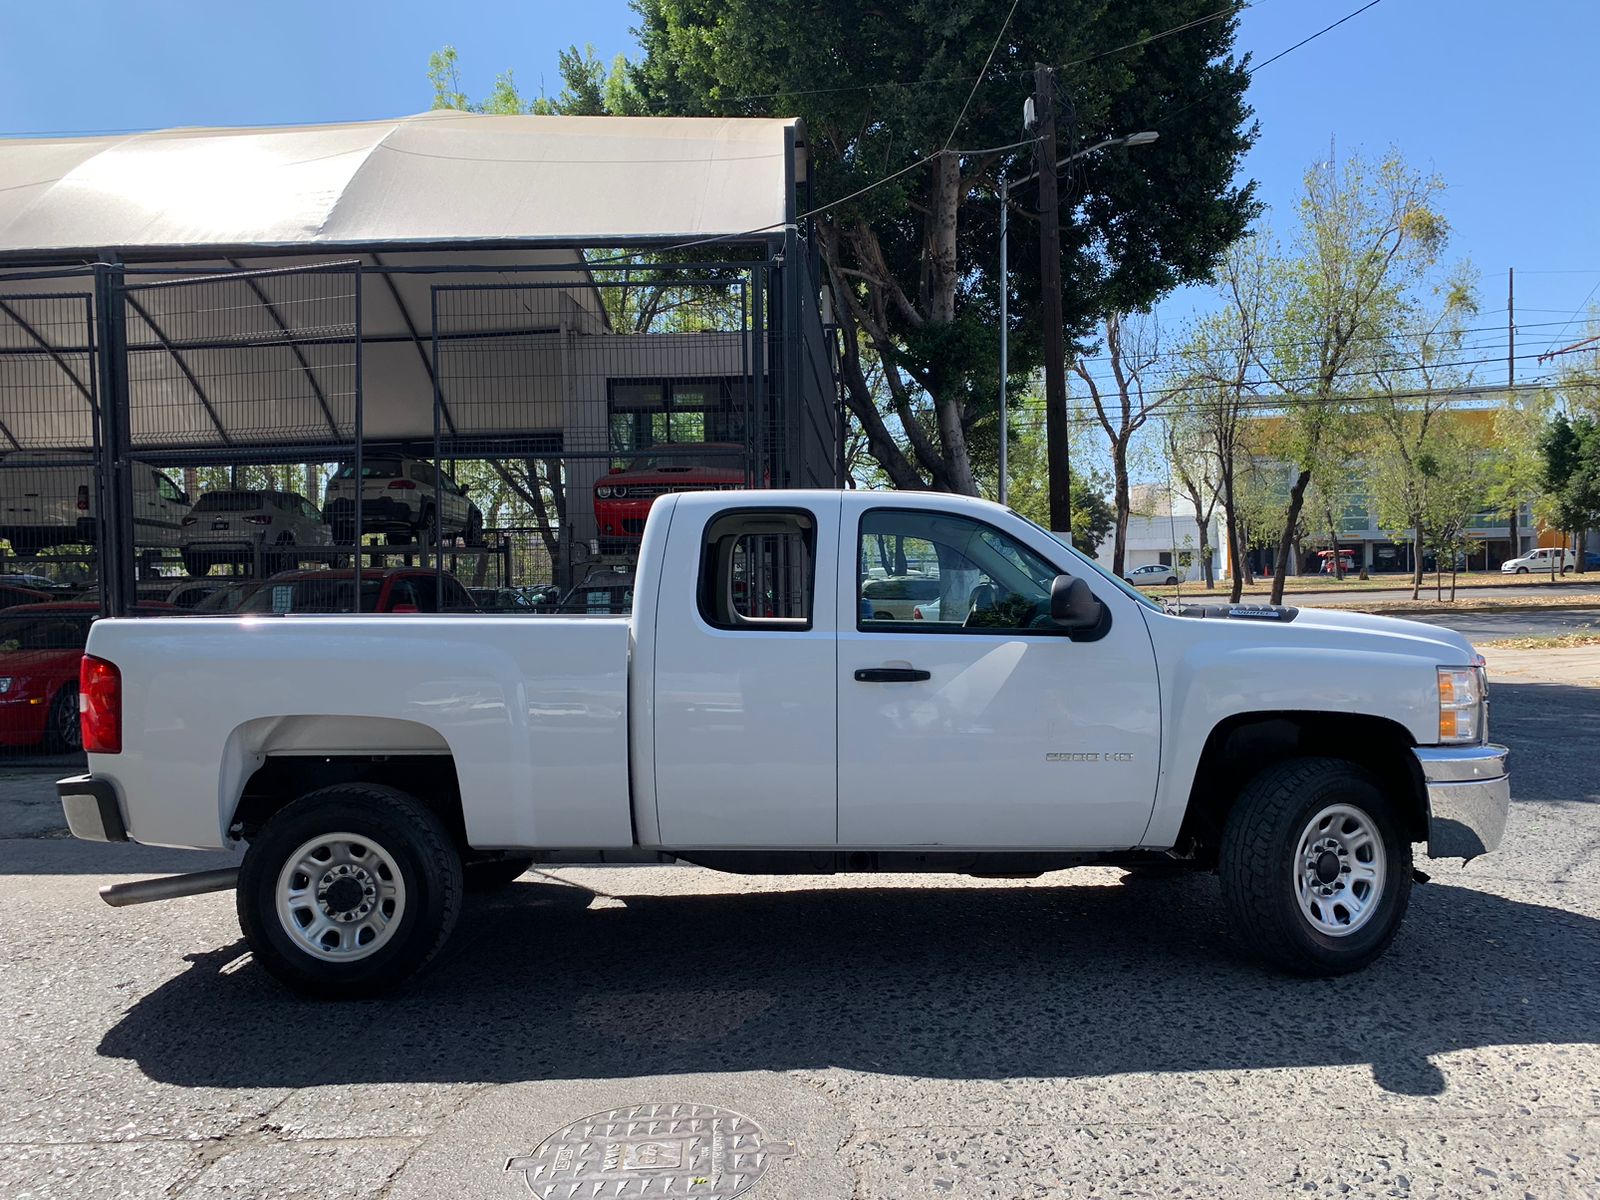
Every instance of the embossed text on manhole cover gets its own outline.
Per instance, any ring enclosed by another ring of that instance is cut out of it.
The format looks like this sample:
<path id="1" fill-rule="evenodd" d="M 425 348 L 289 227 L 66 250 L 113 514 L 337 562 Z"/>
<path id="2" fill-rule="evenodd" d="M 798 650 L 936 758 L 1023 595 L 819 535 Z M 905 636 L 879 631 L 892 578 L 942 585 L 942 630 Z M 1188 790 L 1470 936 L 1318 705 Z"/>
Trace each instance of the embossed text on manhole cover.
<path id="1" fill-rule="evenodd" d="M 791 1144 L 770 1142 L 761 1127 L 741 1114 L 705 1105 L 669 1103 L 631 1106 L 586 1117 L 551 1135 L 530 1154 L 509 1159 L 505 1169 L 522 1172 L 531 1191 L 542 1200 L 566 1200 L 570 1197 L 636 1198 L 694 1197 L 698 1200 L 733 1200 L 756 1183 L 775 1159 L 795 1153 Z"/>

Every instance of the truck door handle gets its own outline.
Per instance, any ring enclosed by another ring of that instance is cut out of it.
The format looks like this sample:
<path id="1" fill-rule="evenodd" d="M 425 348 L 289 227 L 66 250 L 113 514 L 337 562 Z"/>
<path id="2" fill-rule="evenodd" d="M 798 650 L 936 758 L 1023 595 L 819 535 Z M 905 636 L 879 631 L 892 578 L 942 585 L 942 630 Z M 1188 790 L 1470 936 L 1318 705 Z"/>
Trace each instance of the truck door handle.
<path id="1" fill-rule="evenodd" d="M 931 679 L 931 672 L 919 669 L 882 667 L 857 669 L 854 673 L 855 680 L 859 682 L 877 683 L 926 681 Z"/>

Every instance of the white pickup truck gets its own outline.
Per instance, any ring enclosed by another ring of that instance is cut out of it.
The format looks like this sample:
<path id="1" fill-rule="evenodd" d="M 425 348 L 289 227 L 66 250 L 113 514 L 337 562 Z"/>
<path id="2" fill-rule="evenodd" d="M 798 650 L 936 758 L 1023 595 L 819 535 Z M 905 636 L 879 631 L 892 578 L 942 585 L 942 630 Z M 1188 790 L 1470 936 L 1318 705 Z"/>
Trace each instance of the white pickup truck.
<path id="1" fill-rule="evenodd" d="M 453 929 L 467 887 L 508 882 L 534 862 L 688 862 L 736 872 L 935 871 L 1021 878 L 1080 864 L 1216 871 L 1232 924 L 1249 950 L 1293 972 L 1332 975 L 1370 963 L 1396 935 L 1413 885 L 1412 843 L 1427 840 L 1432 856 L 1470 858 L 1498 846 L 1510 802 L 1505 749 L 1487 742 L 1483 662 L 1459 634 L 1402 620 L 1294 608 L 1159 606 L 1014 512 L 980 500 L 917 493 L 758 491 L 666 495 L 655 502 L 641 543 L 631 617 L 363 616 L 104 620 L 92 626 L 80 685 L 89 774 L 57 785 L 77 837 L 202 848 L 247 845 L 239 870 L 112 885 L 107 898 L 120 904 L 237 886 L 237 913 L 256 959 L 291 986 L 321 995 L 366 995 L 395 985 L 428 963 Z M 862 596 L 869 579 L 914 575 L 939 581 L 940 604 L 932 620 L 876 614 Z"/>

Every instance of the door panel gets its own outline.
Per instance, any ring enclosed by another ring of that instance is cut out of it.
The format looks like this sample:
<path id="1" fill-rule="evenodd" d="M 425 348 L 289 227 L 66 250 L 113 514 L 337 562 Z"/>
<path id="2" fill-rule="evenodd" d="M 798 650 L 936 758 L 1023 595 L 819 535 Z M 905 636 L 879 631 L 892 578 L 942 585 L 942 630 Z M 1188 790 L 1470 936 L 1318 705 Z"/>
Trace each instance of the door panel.
<path id="1" fill-rule="evenodd" d="M 801 514 L 810 520 L 812 545 L 803 564 L 787 561 L 789 583 L 774 587 L 772 579 L 747 573 L 724 596 L 724 606 L 737 610 L 727 622 L 706 607 L 696 570 L 674 569 L 662 580 L 656 613 L 637 614 L 668 634 L 655 638 L 654 683 L 655 792 L 661 845 L 679 848 L 736 847 L 828 847 L 835 844 L 837 812 L 835 724 L 835 631 L 830 587 L 837 560 L 836 519 L 836 497 L 810 505 L 761 506 L 741 501 L 740 513 Z M 674 511 L 663 562 L 694 565 L 704 575 L 707 542 L 720 543 L 719 524 L 729 507 L 686 496 Z M 791 583 L 802 589 L 810 623 L 792 621 Z M 819 584 L 825 603 L 815 601 Z"/>
<path id="2" fill-rule="evenodd" d="M 839 658 L 839 842 L 847 847 L 1123 848 L 1138 844 L 1152 809 L 1158 770 L 1159 706 L 1154 656 L 1146 627 L 1134 604 L 1080 568 L 1102 599 L 1117 602 L 1110 628 L 1096 641 L 1072 641 L 1047 625 L 1048 575 L 1073 561 L 1064 553 L 1052 560 L 996 529 L 978 541 L 946 524 L 930 538 L 908 538 L 907 510 L 898 507 L 886 527 L 921 554 L 885 564 L 862 560 L 854 517 L 842 553 Z M 865 619 L 853 590 L 870 569 L 941 579 L 936 615 L 912 621 Z M 887 667 L 927 677 L 878 683 L 874 673 Z M 871 511 L 863 518 L 874 541 Z"/>

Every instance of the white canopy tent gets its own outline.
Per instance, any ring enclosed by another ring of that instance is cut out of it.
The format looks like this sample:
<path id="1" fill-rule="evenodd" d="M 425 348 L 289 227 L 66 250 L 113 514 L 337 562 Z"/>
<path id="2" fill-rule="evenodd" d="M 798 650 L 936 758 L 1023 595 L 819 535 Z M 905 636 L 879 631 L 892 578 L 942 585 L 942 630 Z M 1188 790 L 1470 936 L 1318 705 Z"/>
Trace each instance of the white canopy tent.
<path id="1" fill-rule="evenodd" d="M 88 332 L 96 261 L 126 264 L 116 297 L 125 307 L 131 448 L 140 454 L 222 454 L 346 441 L 354 434 L 353 393 L 363 396 L 363 438 L 420 441 L 434 428 L 433 288 L 518 283 L 517 302 L 479 305 L 475 326 L 452 335 L 521 339 L 527 354 L 550 360 L 537 374 L 557 377 L 562 343 L 608 333 L 582 248 L 769 242 L 794 222 L 796 185 L 805 179 L 804 129 L 793 120 L 500 116 L 440 111 L 386 121 L 275 129 L 193 129 L 93 138 L 0 140 L 0 270 L 13 269 L 0 283 L 0 450 L 82 449 L 93 441 Z M 515 404 L 472 394 L 465 380 L 445 396 L 447 433 L 464 438 L 555 432 L 564 420 L 559 394 Z M 363 374 L 357 390 L 350 347 L 359 337 Z"/>

